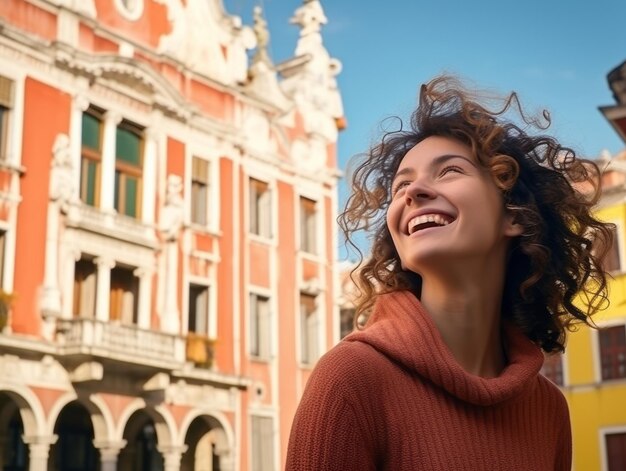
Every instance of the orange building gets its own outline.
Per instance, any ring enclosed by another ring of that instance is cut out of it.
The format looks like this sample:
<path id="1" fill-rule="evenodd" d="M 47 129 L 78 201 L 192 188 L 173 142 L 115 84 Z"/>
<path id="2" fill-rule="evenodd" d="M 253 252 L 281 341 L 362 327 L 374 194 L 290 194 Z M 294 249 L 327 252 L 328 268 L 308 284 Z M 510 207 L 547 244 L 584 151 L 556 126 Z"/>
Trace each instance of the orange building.
<path id="1" fill-rule="evenodd" d="M 304 0 L 291 20 L 301 29 L 293 59 L 274 66 L 267 52 L 269 34 L 261 11 L 257 8 L 252 29 L 224 11 L 221 0 L 3 0 L 0 4 L 0 400 L 0 468 L 16 470 L 276 470 L 283 466 L 291 420 L 312 365 L 341 335 L 336 270 L 337 136 L 345 121 L 336 79 L 342 65 L 325 50 L 320 32 L 327 19 L 318 0 Z"/>

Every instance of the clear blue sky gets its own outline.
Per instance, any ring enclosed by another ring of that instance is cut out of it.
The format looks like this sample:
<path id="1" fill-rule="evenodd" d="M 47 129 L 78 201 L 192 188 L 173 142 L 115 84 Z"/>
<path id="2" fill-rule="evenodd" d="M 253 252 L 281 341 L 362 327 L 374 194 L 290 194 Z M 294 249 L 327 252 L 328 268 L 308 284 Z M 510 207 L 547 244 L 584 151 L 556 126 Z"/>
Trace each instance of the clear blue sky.
<path id="1" fill-rule="evenodd" d="M 452 72 L 480 86 L 503 94 L 513 90 L 519 92 L 523 106 L 530 111 L 549 110 L 553 119 L 551 130 L 562 142 L 588 157 L 597 157 L 603 148 L 615 153 L 625 146 L 599 111 L 598 106 L 615 104 L 606 80 L 606 73 L 626 60 L 626 36 L 624 32 L 626 0 L 525 0 L 521 2 L 490 0 L 477 1 L 457 0 L 439 1 L 321 0 L 329 21 L 322 31 L 324 42 L 331 55 L 342 61 L 343 69 L 339 79 L 348 127 L 339 137 L 339 159 L 342 169 L 351 156 L 364 151 L 379 134 L 380 120 L 392 115 L 407 117 L 415 104 L 419 85 L 442 72 Z M 223 0 L 228 13 L 241 16 L 245 24 L 252 25 L 251 12 L 255 5 L 262 5 L 271 33 L 270 52 L 275 64 L 293 56 L 299 29 L 288 21 L 302 0 Z"/>

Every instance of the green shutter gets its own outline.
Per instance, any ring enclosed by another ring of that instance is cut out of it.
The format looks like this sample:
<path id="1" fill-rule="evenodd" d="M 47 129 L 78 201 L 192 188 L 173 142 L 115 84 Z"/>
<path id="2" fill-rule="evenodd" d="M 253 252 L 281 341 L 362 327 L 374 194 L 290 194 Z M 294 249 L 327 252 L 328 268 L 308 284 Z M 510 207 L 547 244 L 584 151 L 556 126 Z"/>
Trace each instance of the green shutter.
<path id="1" fill-rule="evenodd" d="M 93 116 L 87 113 L 83 113 L 82 118 L 82 146 L 99 151 L 100 149 L 100 120 Z"/>
<path id="2" fill-rule="evenodd" d="M 138 135 L 126 129 L 118 127 L 116 134 L 116 159 L 136 166 L 140 166 L 140 139 Z"/>
<path id="3" fill-rule="evenodd" d="M 85 203 L 92 206 L 95 206 L 95 197 L 96 179 L 97 165 L 94 161 L 83 160 L 83 162 L 87 164 L 87 176 L 86 174 L 87 182 L 86 192 L 85 199 Z"/>
<path id="4" fill-rule="evenodd" d="M 120 206 L 120 193 L 119 195 L 120 189 L 120 175 L 121 175 L 119 171 L 115 171 L 114 190 L 114 209 L 119 212 Z"/>
<path id="5" fill-rule="evenodd" d="M 137 217 L 137 196 L 138 184 L 137 179 L 132 177 L 126 176 L 125 181 L 126 185 L 125 204 L 125 214 L 132 217 Z"/>

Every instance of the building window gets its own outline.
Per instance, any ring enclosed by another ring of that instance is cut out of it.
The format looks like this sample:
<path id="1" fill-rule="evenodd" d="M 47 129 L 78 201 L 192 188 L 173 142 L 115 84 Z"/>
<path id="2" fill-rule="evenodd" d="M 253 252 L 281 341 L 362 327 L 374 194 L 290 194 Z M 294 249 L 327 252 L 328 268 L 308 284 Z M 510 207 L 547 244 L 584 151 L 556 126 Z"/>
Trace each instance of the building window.
<path id="1" fill-rule="evenodd" d="M 252 438 L 252 451 L 251 467 L 252 471 L 269 471 L 275 469 L 274 462 L 273 425 L 273 419 L 270 417 L 252 416 L 251 432 Z"/>
<path id="2" fill-rule="evenodd" d="M 188 324 L 188 332 L 191 332 L 205 336 L 208 336 L 209 302 L 209 288 L 205 286 L 190 284 L 189 289 L 189 301 Z"/>
<path id="3" fill-rule="evenodd" d="M 300 200 L 300 227 L 301 249 L 305 252 L 313 254 L 317 253 L 316 240 L 317 242 L 316 231 L 317 224 L 316 219 L 316 202 L 307 198 L 301 197 Z"/>
<path id="4" fill-rule="evenodd" d="M 208 221 L 209 195 L 209 173 L 210 169 L 208 161 L 197 157 L 192 157 L 192 164 L 191 187 L 191 222 L 197 224 L 206 225 Z"/>
<path id="5" fill-rule="evenodd" d="M 343 339 L 347 335 L 353 331 L 354 327 L 354 323 L 355 309 L 353 308 L 341 308 L 340 311 L 340 338 Z"/>
<path id="6" fill-rule="evenodd" d="M 139 19 L 143 13 L 144 5 L 144 0 L 115 0 L 115 5 L 118 10 L 124 18 L 131 21 L 135 21 Z"/>
<path id="7" fill-rule="evenodd" d="M 99 207 L 100 182 L 101 176 L 102 146 L 102 133 L 103 129 L 101 113 L 93 108 L 82 114 L 81 153 L 80 190 L 80 198 L 87 205 Z"/>
<path id="8" fill-rule="evenodd" d="M 138 316 L 138 302 L 139 280 L 133 273 L 133 269 L 116 266 L 111 270 L 110 291 L 110 312 L 109 318 L 113 321 L 118 321 L 124 324 L 137 324 Z"/>
<path id="9" fill-rule="evenodd" d="M 605 441 L 607 465 L 607 471 L 622 471 L 626 469 L 626 432 L 622 432 L 620 433 L 609 433 L 605 434 Z"/>
<path id="10" fill-rule="evenodd" d="M 13 81 L 0 75 L 0 161 L 3 161 L 7 159 L 9 134 L 9 123 L 12 107 L 13 109 L 13 91 L 14 87 Z"/>
<path id="11" fill-rule="evenodd" d="M 124 121 L 117 127 L 116 134 L 115 186 L 114 189 L 114 208 L 121 214 L 136 218 L 140 218 L 141 206 L 142 172 L 142 155 L 143 147 L 142 130 L 128 122 Z"/>
<path id="12" fill-rule="evenodd" d="M 254 179 L 250 179 L 250 233 L 267 238 L 271 238 L 271 194 L 268 183 Z"/>
<path id="13" fill-rule="evenodd" d="M 270 307 L 269 298 L 255 294 L 250 294 L 250 354 L 255 357 L 268 360 L 270 352 Z"/>
<path id="14" fill-rule="evenodd" d="M 95 318 L 95 306 L 96 290 L 97 270 L 95 265 L 92 260 L 81 258 L 75 265 L 73 301 L 73 317 Z"/>
<path id="15" fill-rule="evenodd" d="M 305 364 L 312 364 L 317 360 L 318 356 L 319 326 L 319 322 L 317 312 L 316 297 L 311 295 L 301 294 L 300 299 L 300 309 L 301 317 L 300 321 L 301 333 L 301 361 Z"/>
<path id="16" fill-rule="evenodd" d="M 563 365 L 563 358 L 562 354 L 555 354 L 545 355 L 541 373 L 555 384 L 559 386 L 564 386 Z"/>
<path id="17" fill-rule="evenodd" d="M 602 380 L 606 380 L 626 378 L 626 330 L 624 325 L 619 325 L 600 329 L 598 333 L 599 337 L 599 342 L 601 365 Z"/>
<path id="18" fill-rule="evenodd" d="M 616 227 L 612 227 L 611 231 L 613 236 L 611 245 L 603 260 L 603 266 L 604 270 L 610 272 L 621 271 L 621 256 L 619 246 L 619 233 Z"/>

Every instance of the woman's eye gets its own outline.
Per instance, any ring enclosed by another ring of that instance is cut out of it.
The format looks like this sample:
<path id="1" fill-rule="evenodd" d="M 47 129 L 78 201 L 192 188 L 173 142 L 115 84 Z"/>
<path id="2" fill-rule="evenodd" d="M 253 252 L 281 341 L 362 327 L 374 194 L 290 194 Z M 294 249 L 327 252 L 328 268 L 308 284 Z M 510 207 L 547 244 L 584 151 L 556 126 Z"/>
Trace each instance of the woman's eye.
<path id="1" fill-rule="evenodd" d="M 410 184 L 411 183 L 407 180 L 404 180 L 399 182 L 393 187 L 392 192 L 393 196 L 394 195 L 404 188 Z"/>
<path id="2" fill-rule="evenodd" d="M 449 173 L 464 173 L 462 168 L 461 168 L 457 166 L 448 166 L 444 168 L 440 171 L 440 176 L 443 176 Z"/>

